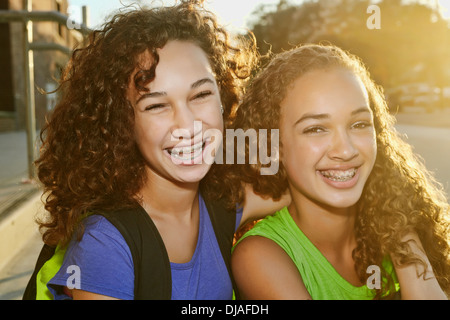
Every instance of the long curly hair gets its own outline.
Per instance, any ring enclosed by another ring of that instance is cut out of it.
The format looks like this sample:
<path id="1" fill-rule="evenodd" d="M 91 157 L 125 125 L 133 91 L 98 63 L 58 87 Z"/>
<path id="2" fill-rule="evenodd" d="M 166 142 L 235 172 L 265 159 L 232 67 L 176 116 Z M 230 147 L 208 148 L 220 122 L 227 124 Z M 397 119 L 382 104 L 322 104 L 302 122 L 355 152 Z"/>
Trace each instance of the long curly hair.
<path id="1" fill-rule="evenodd" d="M 42 142 L 39 158 L 36 162 L 38 177 L 44 188 L 43 199 L 48 216 L 38 222 L 43 233 L 43 241 L 49 245 L 68 244 L 82 216 L 90 211 L 134 207 L 140 202 L 136 195 L 145 182 L 145 162 L 137 146 L 134 134 L 134 110 L 126 95 L 130 83 L 141 91 L 145 90 L 144 86 L 153 80 L 158 59 L 157 49 L 162 47 L 170 40 L 191 41 L 203 49 L 209 60 L 217 81 L 224 110 L 224 123 L 237 105 L 245 83 L 258 59 L 255 40 L 252 34 L 234 38 L 218 24 L 215 15 L 205 9 L 202 1 L 182 1 L 171 7 L 140 8 L 131 10 L 127 9 L 116 14 L 98 30 L 92 31 L 87 46 L 75 50 L 63 73 L 58 89 L 61 97 L 40 135 Z M 219 176 L 226 172 L 214 170 L 215 164 L 199 186 L 211 196 L 222 197 L 224 193 L 220 186 L 224 179 Z M 153 58 L 152 66 L 147 70 L 142 70 L 139 59 L 144 52 L 150 52 Z M 138 68 L 137 76 L 132 76 Z"/>
<path id="2" fill-rule="evenodd" d="M 410 230 L 416 231 L 422 243 L 440 285 L 448 294 L 450 289 L 450 251 L 449 206 L 442 187 L 426 169 L 421 159 L 413 153 L 411 146 L 405 142 L 394 127 L 395 119 L 389 112 L 382 90 L 371 78 L 369 72 L 359 58 L 333 45 L 307 44 L 277 55 L 268 64 L 253 80 L 247 91 L 242 103 L 234 116 L 233 128 L 249 129 L 279 129 L 280 113 L 280 104 L 294 80 L 312 70 L 336 68 L 344 68 L 359 76 L 368 91 L 370 106 L 373 112 L 378 151 L 375 164 L 358 203 L 358 212 L 355 224 L 355 233 L 357 245 L 353 252 L 356 272 L 364 284 L 367 280 L 367 267 L 371 265 L 380 266 L 385 280 L 382 287 L 377 292 L 378 298 L 392 293 L 393 277 L 382 267 L 383 258 L 390 253 L 400 257 L 398 263 L 402 265 L 418 263 L 426 267 L 424 262 L 413 254 L 406 243 L 401 240 Z M 263 165 L 259 163 L 254 165 L 248 164 L 240 166 L 235 178 L 252 185 L 257 193 L 277 199 L 288 189 L 286 173 L 281 162 L 277 175 L 261 175 L 260 170 Z"/>

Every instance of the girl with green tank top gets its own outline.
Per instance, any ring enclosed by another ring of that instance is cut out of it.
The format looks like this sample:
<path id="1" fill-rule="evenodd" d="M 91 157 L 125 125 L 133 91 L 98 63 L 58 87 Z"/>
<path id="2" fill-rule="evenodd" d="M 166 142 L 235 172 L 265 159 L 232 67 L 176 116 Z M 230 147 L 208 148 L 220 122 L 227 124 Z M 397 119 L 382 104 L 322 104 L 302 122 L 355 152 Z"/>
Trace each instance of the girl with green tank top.
<path id="1" fill-rule="evenodd" d="M 232 268 L 237 287 L 237 297 L 247 299 L 446 299 L 450 291 L 450 263 L 449 206 L 442 189 L 393 128 L 394 118 L 388 112 L 382 92 L 371 79 L 368 71 L 358 58 L 332 45 L 303 45 L 278 55 L 254 78 L 236 114 L 234 128 L 259 130 L 279 127 L 279 141 L 272 140 L 276 135 L 267 136 L 267 145 L 280 146 L 276 153 L 272 152 L 271 161 L 279 161 L 279 171 L 273 175 L 261 175 L 262 163 L 243 165 L 239 180 L 253 184 L 255 192 L 277 199 L 288 189 L 293 200 L 290 205 L 259 222 L 238 241 L 232 252 Z"/>
<path id="2" fill-rule="evenodd" d="M 298 227 L 289 212 L 286 206 L 283 209 L 257 223 L 251 230 L 241 237 L 237 243 L 250 236 L 258 236 L 267 238 L 273 241 L 283 249 L 292 260 L 298 270 L 306 288 L 313 299 L 326 300 L 333 300 L 337 299 L 342 300 L 354 299 L 363 300 L 373 299 L 376 291 L 369 289 L 373 287 L 374 283 L 369 283 L 369 288 L 366 284 L 361 286 L 355 286 L 351 284 L 339 274 L 324 256 L 304 234 Z M 393 266 L 391 262 L 388 258 L 384 263 L 385 268 L 391 271 Z M 396 282 L 395 290 L 398 291 L 398 283 Z"/>

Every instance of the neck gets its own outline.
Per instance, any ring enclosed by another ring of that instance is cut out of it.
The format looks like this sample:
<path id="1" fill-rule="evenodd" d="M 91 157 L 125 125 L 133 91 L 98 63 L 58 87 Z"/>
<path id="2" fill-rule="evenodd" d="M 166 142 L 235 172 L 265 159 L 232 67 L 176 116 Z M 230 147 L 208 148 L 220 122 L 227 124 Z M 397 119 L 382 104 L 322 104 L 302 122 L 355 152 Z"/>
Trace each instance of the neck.
<path id="1" fill-rule="evenodd" d="M 310 200 L 292 198 L 294 199 L 288 209 L 294 220 L 302 231 L 315 246 L 323 253 L 327 252 L 335 255 L 343 255 L 353 250 L 355 246 L 354 228 L 356 211 L 355 207 L 343 208 L 333 208 L 317 204 Z"/>
<path id="2" fill-rule="evenodd" d="M 197 201 L 199 189 L 199 182 L 193 183 L 176 183 L 163 178 L 157 175 L 152 172 L 147 175 L 147 181 L 138 194 L 142 201 L 142 205 L 147 212 L 153 216 L 162 215 L 182 216 L 186 214 L 191 215 L 197 205 Z"/>

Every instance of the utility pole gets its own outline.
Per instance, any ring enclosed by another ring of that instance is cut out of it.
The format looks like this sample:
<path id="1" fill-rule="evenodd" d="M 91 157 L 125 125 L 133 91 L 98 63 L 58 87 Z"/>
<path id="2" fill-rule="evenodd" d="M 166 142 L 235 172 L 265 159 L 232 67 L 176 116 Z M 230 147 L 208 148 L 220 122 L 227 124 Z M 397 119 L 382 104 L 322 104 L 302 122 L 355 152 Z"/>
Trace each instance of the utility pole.
<path id="1" fill-rule="evenodd" d="M 33 41 L 33 23 L 30 19 L 23 23 L 24 28 L 23 33 L 23 45 L 24 67 L 25 91 L 26 113 L 27 144 L 27 149 L 28 177 L 31 181 L 35 176 L 35 170 L 34 166 L 35 154 L 36 132 L 35 109 L 34 73 L 34 60 L 33 51 L 30 47 L 30 45 Z M 23 7 L 25 11 L 32 12 L 32 0 L 23 0 Z"/>

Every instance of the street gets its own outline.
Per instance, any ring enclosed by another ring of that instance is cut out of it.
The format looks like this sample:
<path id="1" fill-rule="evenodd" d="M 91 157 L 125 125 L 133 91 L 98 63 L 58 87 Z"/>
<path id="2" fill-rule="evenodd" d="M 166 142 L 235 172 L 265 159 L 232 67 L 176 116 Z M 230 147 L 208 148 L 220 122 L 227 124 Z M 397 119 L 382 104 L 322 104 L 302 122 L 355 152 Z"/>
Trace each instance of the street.
<path id="1" fill-rule="evenodd" d="M 434 173 L 437 180 L 442 183 L 446 191 L 447 197 L 449 200 L 450 198 L 450 128 L 440 127 L 429 127 L 401 124 L 396 125 L 398 132 L 408 135 L 406 141 L 414 147 L 414 151 L 420 155 L 424 159 L 426 167 Z"/>

